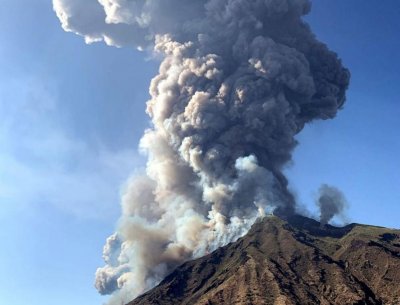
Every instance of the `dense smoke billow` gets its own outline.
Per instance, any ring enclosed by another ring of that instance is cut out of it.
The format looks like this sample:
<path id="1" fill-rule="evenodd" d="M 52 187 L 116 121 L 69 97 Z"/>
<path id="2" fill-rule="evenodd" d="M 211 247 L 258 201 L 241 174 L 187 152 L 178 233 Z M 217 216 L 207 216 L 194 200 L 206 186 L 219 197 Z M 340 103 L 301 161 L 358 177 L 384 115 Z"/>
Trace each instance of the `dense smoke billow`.
<path id="1" fill-rule="evenodd" d="M 341 215 L 347 205 L 347 202 L 342 192 L 338 189 L 329 185 L 323 184 L 319 189 L 319 196 L 317 202 L 317 204 L 320 210 L 320 221 L 321 225 L 327 224 L 334 216 Z"/>
<path id="2" fill-rule="evenodd" d="M 109 304 L 125 302 L 153 286 L 175 267 L 188 259 L 202 255 L 244 234 L 259 215 L 271 210 L 284 217 L 295 213 L 295 201 L 287 187 L 288 182 L 282 172 L 283 166 L 288 162 L 297 143 L 294 136 L 302 130 L 305 124 L 313 120 L 333 118 L 345 101 L 345 94 L 349 81 L 349 73 L 335 54 L 316 38 L 302 18 L 310 9 L 310 0 L 88 0 L 53 0 L 54 8 L 65 30 L 82 35 L 87 42 L 102 41 L 115 46 L 132 46 L 161 54 L 163 61 L 150 86 L 151 99 L 147 104 L 147 112 L 152 120 L 152 125 L 143 136 L 139 147 L 148 155 L 146 173 L 132 178 L 122 199 L 123 213 L 116 233 L 108 239 L 104 251 L 106 266 L 96 271 L 96 286 L 100 293 L 113 295 Z"/>

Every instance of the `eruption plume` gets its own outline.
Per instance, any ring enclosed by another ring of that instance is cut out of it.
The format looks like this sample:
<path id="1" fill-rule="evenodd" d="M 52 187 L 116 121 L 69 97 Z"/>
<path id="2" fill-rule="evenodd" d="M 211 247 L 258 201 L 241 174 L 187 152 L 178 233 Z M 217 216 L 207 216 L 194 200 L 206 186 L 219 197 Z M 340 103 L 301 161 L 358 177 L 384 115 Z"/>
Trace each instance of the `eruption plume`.
<path id="1" fill-rule="evenodd" d="M 202 255 L 246 233 L 256 218 L 267 210 L 273 210 L 283 217 L 295 214 L 295 201 L 287 187 L 288 182 L 282 172 L 283 166 L 288 162 L 297 143 L 294 137 L 311 120 L 333 118 L 344 103 L 350 75 L 335 54 L 316 38 L 302 18 L 310 9 L 310 0 L 99 0 L 53 0 L 54 8 L 65 30 L 84 36 L 87 42 L 104 40 L 108 45 L 133 46 L 159 53 L 163 58 L 158 75 L 152 80 L 150 88 L 151 99 L 147 104 L 147 112 L 152 120 L 152 127 L 146 131 L 139 146 L 148 156 L 146 172 L 131 179 L 122 200 L 123 213 L 116 234 L 109 238 L 104 250 L 106 266 L 96 271 L 96 288 L 103 294 L 113 293 L 110 304 L 125 302 L 153 286 L 175 267 L 188 259 Z"/>

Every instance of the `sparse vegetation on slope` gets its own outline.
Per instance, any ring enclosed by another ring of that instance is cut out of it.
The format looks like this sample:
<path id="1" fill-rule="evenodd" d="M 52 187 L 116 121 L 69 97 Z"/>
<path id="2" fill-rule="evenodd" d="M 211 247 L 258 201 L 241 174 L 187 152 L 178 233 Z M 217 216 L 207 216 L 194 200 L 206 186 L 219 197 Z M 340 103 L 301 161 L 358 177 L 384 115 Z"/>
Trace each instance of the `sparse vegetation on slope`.
<path id="1" fill-rule="evenodd" d="M 155 288 L 133 301 L 128 305 L 148 305 L 152 304 L 167 305 L 185 304 L 190 305 L 235 304 L 262 305 L 333 304 L 337 305 L 350 304 L 367 304 L 400 305 L 400 238 L 400 231 L 378 227 L 353 224 L 340 228 L 327 225 L 323 227 L 316 221 L 300 216 L 295 216 L 286 221 L 276 217 L 268 217 L 256 223 L 246 236 L 202 258 L 185 263 L 168 276 Z"/>

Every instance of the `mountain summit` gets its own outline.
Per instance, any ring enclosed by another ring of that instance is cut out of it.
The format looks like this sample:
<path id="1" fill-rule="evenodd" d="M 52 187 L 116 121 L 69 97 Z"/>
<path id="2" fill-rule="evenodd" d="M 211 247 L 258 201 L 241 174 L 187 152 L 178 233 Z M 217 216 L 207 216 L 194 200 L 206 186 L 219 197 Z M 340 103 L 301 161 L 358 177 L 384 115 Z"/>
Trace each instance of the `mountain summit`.
<path id="1" fill-rule="evenodd" d="M 179 304 L 196 305 L 228 304 L 271 305 L 320 304 L 325 305 L 369 304 L 400 305 L 400 230 L 393 230 L 380 227 L 352 224 L 342 227 L 336 227 L 328 225 L 322 227 L 319 222 L 302 216 L 294 216 L 286 221 L 274 216 L 269 216 L 255 223 L 246 236 L 201 258 L 183 264 L 161 282 L 158 286 L 132 301 L 127 305 L 175 305 Z"/>

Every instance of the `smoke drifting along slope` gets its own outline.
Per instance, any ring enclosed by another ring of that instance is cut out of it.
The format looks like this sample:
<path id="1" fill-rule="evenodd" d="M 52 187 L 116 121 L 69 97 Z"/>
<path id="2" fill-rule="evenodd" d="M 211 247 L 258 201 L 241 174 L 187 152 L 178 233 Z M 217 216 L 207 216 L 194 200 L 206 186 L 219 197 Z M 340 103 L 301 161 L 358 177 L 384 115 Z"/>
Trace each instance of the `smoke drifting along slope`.
<path id="1" fill-rule="evenodd" d="M 102 294 L 113 294 L 110 303 L 121 304 L 153 286 L 177 265 L 188 259 L 202 255 L 244 234 L 258 216 L 268 210 L 273 210 L 281 216 L 289 216 L 295 212 L 295 202 L 287 187 L 287 181 L 282 171 L 296 145 L 295 135 L 302 130 L 305 124 L 313 120 L 333 118 L 344 102 L 350 74 L 342 65 L 336 54 L 318 41 L 302 18 L 311 9 L 309 0 L 140 0 L 135 1 L 121 0 L 53 0 L 54 8 L 65 30 L 80 34 L 89 42 L 103 40 L 109 45 L 152 48 L 164 57 L 157 75 L 150 85 L 151 100 L 147 103 L 147 111 L 154 125 L 143 136 L 139 147 L 148 154 L 146 174 L 131 179 L 122 201 L 123 211 L 117 233 L 108 239 L 104 251 L 105 267 L 98 269 L 96 276 L 96 286 Z"/>

